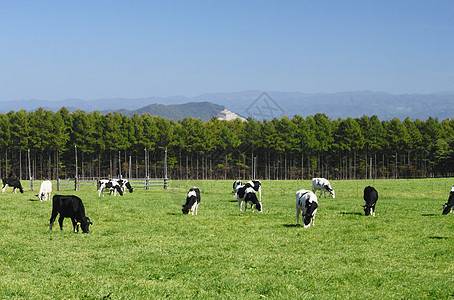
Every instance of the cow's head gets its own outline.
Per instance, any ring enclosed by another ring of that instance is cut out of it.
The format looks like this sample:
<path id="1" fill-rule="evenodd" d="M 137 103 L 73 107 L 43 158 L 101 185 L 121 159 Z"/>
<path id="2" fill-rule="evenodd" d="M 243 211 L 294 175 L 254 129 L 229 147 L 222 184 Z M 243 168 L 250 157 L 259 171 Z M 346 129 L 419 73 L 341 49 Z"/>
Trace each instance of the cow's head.
<path id="1" fill-rule="evenodd" d="M 372 207 L 370 205 L 368 206 L 369 205 L 364 205 L 363 207 L 365 214 L 365 216 L 369 216 L 370 215 L 372 211 Z"/>
<path id="2" fill-rule="evenodd" d="M 83 233 L 89 233 L 89 225 L 92 225 L 93 224 L 88 217 L 85 217 L 80 224 L 81 228 Z"/>
<path id="3" fill-rule="evenodd" d="M 451 211 L 452 207 L 452 206 L 447 203 L 446 202 L 443 206 L 443 210 L 442 215 L 446 215 Z"/>
<path id="4" fill-rule="evenodd" d="M 334 189 L 333 189 L 329 186 L 325 186 L 325 190 L 329 192 L 330 196 L 334 199 L 335 197 L 335 193 Z"/>
<path id="5" fill-rule="evenodd" d="M 183 204 L 182 209 L 183 214 L 188 214 L 190 211 L 190 207 L 186 205 L 184 205 Z"/>
<path id="6" fill-rule="evenodd" d="M 127 181 L 125 185 L 126 187 L 129 191 L 131 194 L 133 191 L 133 189 L 130 183 L 128 182 Z"/>
<path id="7" fill-rule="evenodd" d="M 259 202 L 255 204 L 256 209 L 260 212 L 262 212 L 262 204 Z"/>

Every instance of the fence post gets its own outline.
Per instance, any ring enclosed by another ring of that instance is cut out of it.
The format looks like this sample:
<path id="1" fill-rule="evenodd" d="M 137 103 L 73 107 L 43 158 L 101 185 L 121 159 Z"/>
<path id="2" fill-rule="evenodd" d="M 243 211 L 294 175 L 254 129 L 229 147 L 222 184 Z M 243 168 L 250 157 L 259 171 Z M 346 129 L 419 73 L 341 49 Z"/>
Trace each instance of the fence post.
<path id="1" fill-rule="evenodd" d="M 30 188 L 32 192 L 33 190 L 33 178 L 31 175 L 30 180 Z"/>
<path id="2" fill-rule="evenodd" d="M 168 185 L 168 179 L 166 178 L 164 178 L 164 189 L 167 189 Z"/>
<path id="3" fill-rule="evenodd" d="M 146 180 L 146 187 L 145 187 L 147 191 L 149 188 L 149 178 L 147 175 Z"/>
<path id="4" fill-rule="evenodd" d="M 75 179 L 75 191 L 78 191 L 78 178 L 76 174 Z"/>
<path id="5" fill-rule="evenodd" d="M 60 191 L 60 178 L 57 178 L 57 191 Z"/>

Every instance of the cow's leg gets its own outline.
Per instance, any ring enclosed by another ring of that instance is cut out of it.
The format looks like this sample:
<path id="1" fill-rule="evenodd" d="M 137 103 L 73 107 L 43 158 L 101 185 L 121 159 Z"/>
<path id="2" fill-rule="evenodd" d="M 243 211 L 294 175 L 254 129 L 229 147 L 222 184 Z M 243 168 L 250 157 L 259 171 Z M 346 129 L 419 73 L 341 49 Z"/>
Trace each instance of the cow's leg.
<path id="1" fill-rule="evenodd" d="M 317 210 L 316 208 L 313 212 L 312 222 L 312 226 L 314 226 L 315 222 L 315 218 Z"/>
<path id="2" fill-rule="evenodd" d="M 2 193 L 5 193 L 6 188 L 8 185 L 9 184 L 5 184 L 2 189 Z"/>
<path id="3" fill-rule="evenodd" d="M 297 224 L 296 223 L 297 227 L 299 224 L 299 220 L 300 210 L 297 206 L 296 210 L 296 214 Z"/>
<path id="4" fill-rule="evenodd" d="M 71 219 L 73 225 L 73 229 L 76 234 L 78 231 L 79 224 L 78 226 L 76 219 L 72 218 Z"/>
<path id="5" fill-rule="evenodd" d="M 52 230 L 53 224 L 55 220 L 57 215 L 58 215 L 58 212 L 54 211 L 53 210 L 51 215 L 50 222 L 50 229 L 48 230 Z"/>
<path id="6" fill-rule="evenodd" d="M 242 211 L 242 200 L 240 199 L 238 199 L 238 202 L 240 211 Z"/>
<path id="7" fill-rule="evenodd" d="M 17 194 L 17 192 L 16 187 L 13 187 L 13 193 Z"/>
<path id="8" fill-rule="evenodd" d="M 195 215 L 197 215 L 198 205 L 196 201 L 195 208 Z"/>
<path id="9" fill-rule="evenodd" d="M 63 230 L 63 224 L 64 216 L 63 218 L 62 214 L 60 214 L 59 221 L 60 229 Z"/>

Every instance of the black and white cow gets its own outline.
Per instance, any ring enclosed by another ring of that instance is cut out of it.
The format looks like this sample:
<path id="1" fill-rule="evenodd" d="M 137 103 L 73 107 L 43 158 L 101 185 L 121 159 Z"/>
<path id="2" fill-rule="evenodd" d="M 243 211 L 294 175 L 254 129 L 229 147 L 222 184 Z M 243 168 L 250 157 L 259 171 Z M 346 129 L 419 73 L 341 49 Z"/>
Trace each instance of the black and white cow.
<path id="1" fill-rule="evenodd" d="M 256 191 L 250 183 L 248 183 L 244 185 L 237 186 L 236 193 L 237 191 L 237 198 L 239 206 L 240 211 L 242 211 L 242 203 L 245 202 L 245 212 L 249 201 L 250 203 L 252 212 L 254 212 L 253 206 L 254 204 L 258 211 L 263 212 L 262 206 L 261 202 L 257 199 L 256 192 Z"/>
<path id="2" fill-rule="evenodd" d="M 98 196 L 100 197 L 102 193 L 103 198 L 104 196 L 103 191 L 104 189 L 108 189 L 110 192 L 111 193 L 113 192 L 115 197 L 117 191 L 122 197 L 123 195 L 123 191 L 118 181 L 114 180 L 104 179 L 100 179 L 102 180 L 98 180 L 97 184 L 98 188 Z"/>
<path id="3" fill-rule="evenodd" d="M 253 180 L 246 183 L 248 184 L 256 191 L 254 192 L 258 192 L 259 194 L 259 200 L 261 203 L 261 181 L 257 180 Z"/>
<path id="4" fill-rule="evenodd" d="M 50 230 L 52 230 L 53 224 L 55 220 L 57 215 L 60 214 L 59 221 L 60 229 L 63 230 L 63 222 L 64 218 L 71 218 L 73 225 L 74 232 L 78 232 L 79 226 L 80 225 L 83 233 L 89 233 L 89 225 L 93 224 L 88 217 L 85 216 L 85 210 L 82 201 L 79 197 L 70 195 L 55 195 L 53 198 L 53 205 L 52 212 L 50 220 Z"/>
<path id="5" fill-rule="evenodd" d="M 449 194 L 448 202 L 443 205 L 443 210 L 442 214 L 445 215 L 447 215 L 450 211 L 451 213 L 453 206 L 454 208 L 454 186 L 453 186 L 450 191 L 450 196 Z M 453 212 L 454 214 L 454 211 Z"/>
<path id="6" fill-rule="evenodd" d="M 335 192 L 333 188 L 331 187 L 330 183 L 327 179 L 323 178 L 313 178 L 312 181 L 312 190 L 314 194 L 317 191 L 315 190 L 320 190 L 320 194 L 319 196 L 320 198 L 323 192 L 326 199 L 326 192 L 329 192 L 330 195 L 334 200 L 335 196 Z"/>
<path id="7" fill-rule="evenodd" d="M 365 205 L 363 206 L 364 210 L 366 216 L 370 215 L 375 216 L 375 206 L 378 199 L 378 194 L 377 190 L 374 187 L 368 186 L 364 189 L 364 195 Z"/>
<path id="8" fill-rule="evenodd" d="M 237 195 L 236 192 L 236 188 L 241 185 L 243 185 L 243 182 L 240 180 L 236 180 L 233 184 L 233 192 L 235 199 Z"/>
<path id="9" fill-rule="evenodd" d="M 185 204 L 182 206 L 182 210 L 183 214 L 186 214 L 197 215 L 198 206 L 200 202 L 201 198 L 200 197 L 200 192 L 198 188 L 197 187 L 193 187 L 188 192 Z"/>
<path id="10" fill-rule="evenodd" d="M 2 193 L 6 193 L 5 192 L 6 187 L 11 186 L 13 187 L 13 192 L 16 193 L 17 193 L 16 189 L 19 189 L 22 194 L 24 192 L 20 182 L 18 179 L 12 178 L 5 178 L 2 180 L 3 184 Z"/>
<path id="11" fill-rule="evenodd" d="M 302 216 L 302 220 L 305 228 L 311 227 L 311 221 L 313 226 L 315 221 L 315 217 L 318 207 L 318 202 L 317 197 L 312 191 L 308 190 L 300 190 L 296 192 L 296 213 L 297 225 L 299 225 L 299 219 L 300 213 Z"/>
<path id="12" fill-rule="evenodd" d="M 131 185 L 127 179 L 112 179 L 112 181 L 117 181 L 123 192 L 124 194 L 125 192 L 125 191 L 127 188 L 130 193 L 134 192 L 133 191 L 133 189 Z"/>

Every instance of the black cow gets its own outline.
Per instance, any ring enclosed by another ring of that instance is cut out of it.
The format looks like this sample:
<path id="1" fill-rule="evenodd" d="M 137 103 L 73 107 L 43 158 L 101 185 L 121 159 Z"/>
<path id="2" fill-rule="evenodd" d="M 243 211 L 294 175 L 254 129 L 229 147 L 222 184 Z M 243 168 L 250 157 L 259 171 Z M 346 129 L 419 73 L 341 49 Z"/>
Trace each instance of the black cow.
<path id="1" fill-rule="evenodd" d="M 450 196 L 449 194 L 448 202 L 443 205 L 443 210 L 442 214 L 445 215 L 447 215 L 452 209 L 454 205 L 454 186 L 453 186 L 450 191 Z"/>
<path id="2" fill-rule="evenodd" d="M 53 224 L 55 220 L 57 215 L 60 214 L 59 221 L 60 229 L 63 230 L 63 221 L 65 217 L 71 218 L 73 224 L 74 232 L 78 232 L 79 224 L 84 234 L 85 233 L 89 233 L 89 225 L 93 224 L 88 217 L 85 216 L 85 210 L 82 201 L 79 197 L 71 195 L 55 195 L 53 198 L 53 205 L 52 212 L 50 220 L 50 230 L 52 230 Z"/>
<path id="3" fill-rule="evenodd" d="M 243 200 L 245 203 L 245 210 L 246 212 L 248 202 L 250 202 L 252 212 L 254 212 L 253 206 L 254 204 L 258 211 L 262 212 L 262 206 L 261 202 L 257 199 L 256 192 L 254 188 L 250 183 L 246 183 L 245 185 L 241 185 L 237 187 L 237 198 L 239 206 L 240 211 L 242 211 L 242 206 Z"/>
<path id="4" fill-rule="evenodd" d="M 14 178 L 5 178 L 2 180 L 3 184 L 2 193 L 5 193 L 5 190 L 7 186 L 12 186 L 13 188 L 13 192 L 16 193 L 17 193 L 16 189 L 18 188 L 19 189 L 21 193 L 23 193 L 23 189 L 19 180 Z"/>
<path id="5" fill-rule="evenodd" d="M 189 191 L 187 195 L 186 202 L 182 207 L 182 211 L 184 215 L 185 214 L 191 213 L 191 215 L 197 215 L 198 206 L 200 202 L 200 192 L 198 188 L 194 187 L 189 190 Z"/>
<path id="6" fill-rule="evenodd" d="M 370 186 L 367 186 L 364 190 L 364 195 L 365 205 L 363 206 L 365 213 L 366 216 L 370 215 L 375 216 L 375 206 L 378 199 L 378 193 L 376 189 Z"/>

